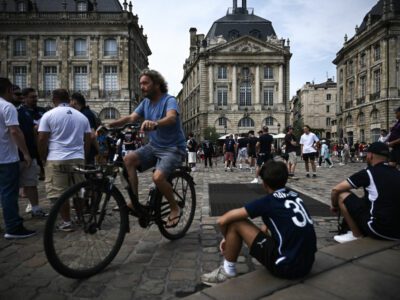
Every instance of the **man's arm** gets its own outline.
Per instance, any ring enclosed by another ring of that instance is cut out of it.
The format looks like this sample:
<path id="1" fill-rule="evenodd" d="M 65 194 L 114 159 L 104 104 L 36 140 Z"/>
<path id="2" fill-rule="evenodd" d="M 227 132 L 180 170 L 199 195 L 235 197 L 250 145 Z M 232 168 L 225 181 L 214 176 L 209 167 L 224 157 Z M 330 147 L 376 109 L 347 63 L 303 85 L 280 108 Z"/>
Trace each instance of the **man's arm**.
<path id="1" fill-rule="evenodd" d="M 39 132 L 38 137 L 38 147 L 39 155 L 41 159 L 42 162 L 45 163 L 47 159 L 48 150 L 48 146 L 50 133 L 48 132 Z"/>
<path id="2" fill-rule="evenodd" d="M 257 142 L 256 145 L 256 154 L 258 154 L 260 149 L 260 142 Z"/>
<path id="3" fill-rule="evenodd" d="M 331 192 L 331 205 L 333 208 L 337 208 L 338 206 L 338 197 L 340 193 L 344 192 L 349 191 L 353 188 L 347 180 L 344 180 L 334 187 Z"/>
<path id="4" fill-rule="evenodd" d="M 18 125 L 13 125 L 8 127 L 11 137 L 14 142 L 20 150 L 21 151 L 23 155 L 27 165 L 30 166 L 32 161 L 32 159 L 27 148 L 24 136 L 21 130 Z"/>
<path id="5" fill-rule="evenodd" d="M 173 109 L 166 111 L 166 116 L 163 118 L 157 121 L 145 120 L 142 125 L 141 130 L 152 131 L 150 130 L 155 130 L 156 127 L 161 127 L 175 124 L 176 123 L 177 115 L 177 111 Z"/>
<path id="6" fill-rule="evenodd" d="M 400 144 L 400 138 L 398 139 L 397 139 L 387 143 L 389 147 L 392 147 L 398 144 Z"/>
<path id="7" fill-rule="evenodd" d="M 128 123 L 133 123 L 137 121 L 142 117 L 134 111 L 131 115 L 124 117 L 121 118 L 115 121 L 110 123 L 109 126 L 112 127 L 120 127 Z"/>
<path id="8" fill-rule="evenodd" d="M 218 217 L 217 224 L 219 225 L 221 232 L 225 237 L 226 234 L 227 226 L 231 223 L 235 221 L 247 219 L 249 215 L 244 207 L 236 209 L 234 209 L 229 211 L 219 218 Z"/>

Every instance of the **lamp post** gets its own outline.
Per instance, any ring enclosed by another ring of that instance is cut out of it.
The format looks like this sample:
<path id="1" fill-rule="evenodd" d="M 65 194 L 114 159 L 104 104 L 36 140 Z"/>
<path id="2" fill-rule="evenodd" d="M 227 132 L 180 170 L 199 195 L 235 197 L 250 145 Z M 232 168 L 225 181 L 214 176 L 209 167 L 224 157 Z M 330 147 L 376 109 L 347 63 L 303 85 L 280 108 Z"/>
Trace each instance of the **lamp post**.
<path id="1" fill-rule="evenodd" d="M 278 130 L 278 135 L 280 132 L 280 127 L 281 127 L 280 123 L 277 124 Z"/>
<path id="2" fill-rule="evenodd" d="M 227 130 L 227 125 L 225 123 L 224 128 L 224 133 L 226 136 Z"/>

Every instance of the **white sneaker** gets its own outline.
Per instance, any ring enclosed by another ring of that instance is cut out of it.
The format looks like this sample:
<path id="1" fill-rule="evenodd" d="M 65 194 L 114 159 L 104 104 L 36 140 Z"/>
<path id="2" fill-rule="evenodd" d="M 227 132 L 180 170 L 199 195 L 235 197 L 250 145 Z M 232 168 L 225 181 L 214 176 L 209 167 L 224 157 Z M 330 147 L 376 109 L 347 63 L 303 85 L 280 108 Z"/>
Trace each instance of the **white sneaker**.
<path id="1" fill-rule="evenodd" d="M 258 179 L 256 178 L 254 179 L 249 183 L 258 184 Z"/>
<path id="2" fill-rule="evenodd" d="M 32 210 L 32 205 L 29 203 L 26 208 L 25 211 L 26 213 L 30 213 Z"/>
<path id="3" fill-rule="evenodd" d="M 224 268 L 222 264 L 220 267 L 209 273 L 204 274 L 201 276 L 201 280 L 204 284 L 208 285 L 213 286 L 220 283 L 224 282 L 229 279 L 235 277 L 235 275 L 233 276 L 231 276 L 226 273 Z"/>
<path id="4" fill-rule="evenodd" d="M 333 164 L 329 166 L 329 168 L 333 168 Z"/>
<path id="5" fill-rule="evenodd" d="M 335 241 L 339 243 L 345 243 L 353 241 L 359 239 L 353 235 L 352 231 L 349 231 L 345 234 L 339 235 L 335 235 L 334 238 Z"/>

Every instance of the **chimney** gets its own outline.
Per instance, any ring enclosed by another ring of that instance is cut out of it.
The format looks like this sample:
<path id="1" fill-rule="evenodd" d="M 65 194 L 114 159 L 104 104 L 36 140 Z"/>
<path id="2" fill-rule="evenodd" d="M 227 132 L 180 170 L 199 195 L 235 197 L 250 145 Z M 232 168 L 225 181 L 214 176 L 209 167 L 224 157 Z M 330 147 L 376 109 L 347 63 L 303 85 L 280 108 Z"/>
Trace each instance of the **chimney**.
<path id="1" fill-rule="evenodd" d="M 233 13 L 235 14 L 237 10 L 237 0 L 233 0 Z"/>
<path id="2" fill-rule="evenodd" d="M 193 49 L 195 49 L 197 45 L 197 36 L 196 38 L 197 29 L 193 27 L 192 28 L 191 27 L 189 31 L 190 33 L 190 48 L 191 50 L 193 46 Z"/>
<path id="3" fill-rule="evenodd" d="M 245 11 L 247 10 L 247 0 L 242 0 L 242 10 Z"/>

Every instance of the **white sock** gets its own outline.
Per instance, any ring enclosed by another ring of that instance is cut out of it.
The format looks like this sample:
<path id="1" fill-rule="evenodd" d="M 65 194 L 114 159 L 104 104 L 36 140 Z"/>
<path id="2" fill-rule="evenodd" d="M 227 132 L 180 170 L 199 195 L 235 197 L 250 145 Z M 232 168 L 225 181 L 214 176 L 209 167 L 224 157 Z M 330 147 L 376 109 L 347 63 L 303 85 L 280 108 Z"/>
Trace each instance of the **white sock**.
<path id="1" fill-rule="evenodd" d="M 226 273 L 230 276 L 236 276 L 236 262 L 230 262 L 225 259 L 224 260 L 224 269 Z"/>

